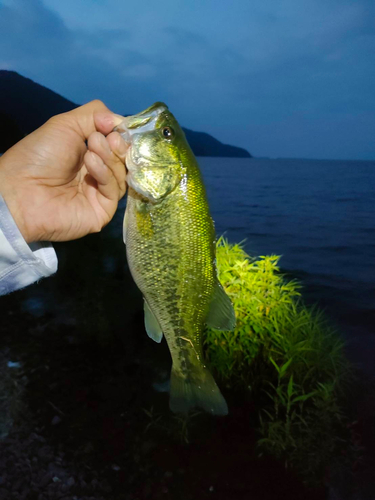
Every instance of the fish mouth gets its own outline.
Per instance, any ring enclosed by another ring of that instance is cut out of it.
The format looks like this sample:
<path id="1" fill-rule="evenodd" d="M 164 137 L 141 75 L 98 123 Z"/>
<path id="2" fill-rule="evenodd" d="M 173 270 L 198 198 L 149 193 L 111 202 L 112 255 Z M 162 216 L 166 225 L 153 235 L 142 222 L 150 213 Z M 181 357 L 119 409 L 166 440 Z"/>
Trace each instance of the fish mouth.
<path id="1" fill-rule="evenodd" d="M 113 129 L 118 132 L 129 146 L 132 141 L 132 135 L 154 130 L 155 126 L 160 114 L 168 110 L 167 105 L 161 102 L 157 102 L 145 110 L 135 115 L 132 115 L 124 118 L 123 122 Z"/>
<path id="2" fill-rule="evenodd" d="M 160 115 L 168 110 L 167 105 L 161 102 L 157 102 L 145 110 L 135 115 L 131 115 L 124 118 L 123 122 L 114 128 L 121 136 L 127 145 L 128 147 L 125 162 L 125 166 L 127 174 L 127 184 L 134 189 L 137 190 L 133 183 L 132 172 L 138 168 L 140 159 L 135 153 L 132 148 L 133 136 L 154 130 Z"/>

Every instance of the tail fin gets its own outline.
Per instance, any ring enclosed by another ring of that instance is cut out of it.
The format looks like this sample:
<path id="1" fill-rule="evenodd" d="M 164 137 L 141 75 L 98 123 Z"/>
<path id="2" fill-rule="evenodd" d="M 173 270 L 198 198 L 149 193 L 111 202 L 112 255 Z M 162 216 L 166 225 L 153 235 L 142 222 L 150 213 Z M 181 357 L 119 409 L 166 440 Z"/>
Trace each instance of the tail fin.
<path id="1" fill-rule="evenodd" d="M 191 408 L 198 407 L 214 415 L 228 415 L 228 409 L 227 404 L 208 369 L 202 365 L 194 367 L 193 376 L 187 377 L 177 370 L 172 365 L 170 395 L 170 409 L 176 413 L 187 413 Z"/>

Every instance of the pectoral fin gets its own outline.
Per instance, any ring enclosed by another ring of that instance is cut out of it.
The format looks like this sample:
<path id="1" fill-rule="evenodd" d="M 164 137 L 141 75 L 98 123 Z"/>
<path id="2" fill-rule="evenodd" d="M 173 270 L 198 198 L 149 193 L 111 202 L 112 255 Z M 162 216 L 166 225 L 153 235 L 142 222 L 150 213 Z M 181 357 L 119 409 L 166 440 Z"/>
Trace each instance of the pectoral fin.
<path id="1" fill-rule="evenodd" d="M 217 281 L 213 294 L 210 305 L 209 311 L 207 317 L 206 322 L 209 327 L 214 328 L 220 330 L 233 330 L 235 326 L 236 321 L 234 309 L 232 304 L 228 296 L 225 292 L 221 284 Z"/>
<path id="2" fill-rule="evenodd" d="M 163 337 L 163 333 L 159 323 L 149 307 L 145 299 L 144 300 L 144 312 L 145 328 L 148 336 L 153 340 L 158 343 L 160 343 Z"/>

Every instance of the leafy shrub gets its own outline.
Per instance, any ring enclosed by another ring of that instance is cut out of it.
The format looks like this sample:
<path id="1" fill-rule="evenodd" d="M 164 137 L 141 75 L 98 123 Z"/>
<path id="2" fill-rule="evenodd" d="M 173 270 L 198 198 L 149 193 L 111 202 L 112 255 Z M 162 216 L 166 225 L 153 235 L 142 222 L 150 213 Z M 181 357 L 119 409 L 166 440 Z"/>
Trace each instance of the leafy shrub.
<path id="1" fill-rule="evenodd" d="M 292 465 L 304 467 L 304 471 L 310 478 L 322 473 L 343 442 L 341 438 L 345 430 L 345 418 L 339 403 L 340 394 L 350 373 L 349 363 L 344 356 L 344 342 L 329 325 L 320 311 L 315 308 L 308 309 L 301 300 L 299 284 L 295 281 L 286 281 L 278 268 L 279 255 L 262 256 L 257 259 L 250 258 L 239 244 L 230 244 L 221 237 L 217 246 L 217 263 L 219 278 L 234 305 L 237 320 L 234 332 L 207 329 L 205 337 L 206 356 L 217 377 L 228 387 L 240 387 L 248 389 L 259 408 L 260 450 L 272 453 Z"/>

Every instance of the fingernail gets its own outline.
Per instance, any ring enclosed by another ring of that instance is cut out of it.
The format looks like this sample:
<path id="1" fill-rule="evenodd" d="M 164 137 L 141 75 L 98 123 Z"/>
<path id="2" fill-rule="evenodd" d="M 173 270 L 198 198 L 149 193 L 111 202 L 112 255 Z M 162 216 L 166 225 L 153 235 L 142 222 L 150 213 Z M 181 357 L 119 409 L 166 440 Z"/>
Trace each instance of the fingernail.
<path id="1" fill-rule="evenodd" d="M 121 116 L 122 115 L 113 114 L 113 119 L 114 127 L 117 126 L 124 121 L 125 117 Z"/>

